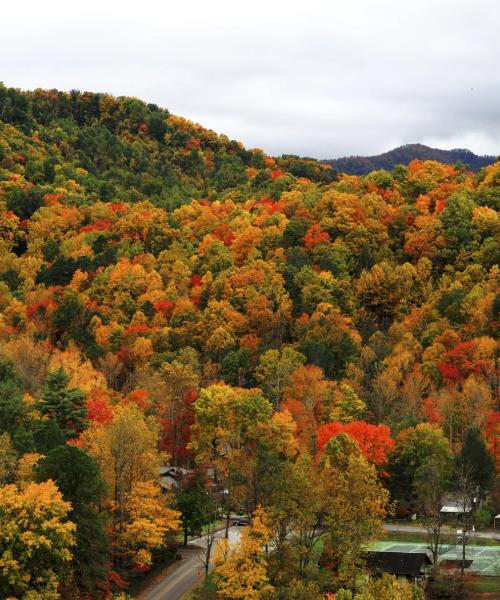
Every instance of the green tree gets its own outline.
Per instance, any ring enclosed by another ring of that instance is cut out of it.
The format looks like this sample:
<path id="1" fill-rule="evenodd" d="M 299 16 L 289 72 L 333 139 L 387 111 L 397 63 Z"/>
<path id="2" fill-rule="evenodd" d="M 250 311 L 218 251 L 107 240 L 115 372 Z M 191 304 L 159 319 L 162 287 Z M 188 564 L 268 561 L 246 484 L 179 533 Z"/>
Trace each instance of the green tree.
<path id="1" fill-rule="evenodd" d="M 376 468 L 368 463 L 361 453 L 357 442 L 345 434 L 338 434 L 328 442 L 321 460 L 322 490 L 325 500 L 325 521 L 327 529 L 327 548 L 337 566 L 340 580 L 354 586 L 359 568 L 363 566 L 366 544 L 379 538 L 383 532 L 383 522 L 386 514 L 389 495 L 379 480 Z"/>
<path id="2" fill-rule="evenodd" d="M 227 188 L 234 187 L 242 183 L 246 180 L 245 167 L 243 163 L 239 157 L 234 155 L 222 155 L 217 159 L 218 167 L 213 179 L 213 183 L 218 192 Z"/>
<path id="3" fill-rule="evenodd" d="M 296 461 L 287 460 L 274 452 L 271 456 L 274 460 L 267 460 L 262 466 L 266 476 L 262 486 L 265 492 L 262 496 L 270 517 L 271 529 L 271 542 L 273 550 L 268 559 L 270 579 L 272 583 L 281 589 L 286 586 L 292 587 L 294 581 L 301 580 L 310 577 L 315 578 L 318 574 L 316 566 L 319 558 L 318 543 L 324 533 L 322 521 L 325 514 L 325 497 L 321 492 L 321 474 L 311 457 L 306 454 L 300 455 Z"/>
<path id="4" fill-rule="evenodd" d="M 299 218 L 295 217 L 288 222 L 283 234 L 283 245 L 287 248 L 291 248 L 302 245 L 304 236 L 312 223 L 310 220 L 300 217 Z"/>
<path id="5" fill-rule="evenodd" d="M 471 429 L 467 431 L 459 456 L 457 458 L 457 468 L 459 472 L 464 470 L 469 474 L 472 481 L 472 485 L 476 486 L 480 496 L 488 490 L 491 490 L 495 477 L 495 463 L 493 458 L 489 452 L 479 429 Z"/>
<path id="6" fill-rule="evenodd" d="M 42 415 L 54 420 L 60 427 L 68 438 L 74 437 L 84 429 L 87 423 L 87 410 L 85 404 L 85 394 L 78 388 L 67 389 L 70 379 L 62 367 L 54 371 L 50 372 L 40 398 L 36 405 Z"/>
<path id="7" fill-rule="evenodd" d="M 0 435 L 0 485 L 13 482 L 15 478 L 15 473 L 17 465 L 17 453 L 12 443 L 11 437 L 8 432 L 5 432 Z"/>
<path id="8" fill-rule="evenodd" d="M 255 461 L 250 448 L 254 446 L 260 427 L 272 419 L 272 406 L 258 389 L 235 388 L 225 385 L 216 384 L 203 388 L 194 404 L 195 420 L 191 445 L 199 463 L 209 462 L 215 465 L 217 479 L 224 493 L 223 506 L 226 513 L 226 536 L 231 512 L 238 504 L 244 505 L 246 497 L 250 492 L 255 476 Z"/>
<path id="9" fill-rule="evenodd" d="M 439 557 L 441 553 L 443 521 L 441 511 L 444 496 L 450 490 L 453 467 L 453 462 L 450 454 L 445 453 L 432 457 L 421 465 L 415 474 L 414 488 L 416 496 L 427 530 L 427 538 L 428 548 L 432 556 L 434 580 L 438 577 L 439 563 Z"/>
<path id="10" fill-rule="evenodd" d="M 56 447 L 65 443 L 67 437 L 57 422 L 52 419 L 41 419 L 32 422 L 32 429 L 21 440 L 24 446 L 23 450 L 28 451 L 32 447 L 42 454 L 46 454 Z"/>
<path id="11" fill-rule="evenodd" d="M 452 456 L 449 444 L 441 429 L 426 423 L 422 423 L 413 428 L 404 429 L 397 437 L 395 447 L 389 458 L 388 468 L 389 476 L 389 487 L 393 500 L 398 501 L 398 510 L 405 512 L 418 510 L 419 504 L 416 493 L 416 482 L 423 466 L 434 461 L 440 464 L 445 464 L 450 461 Z"/>
<path id="12" fill-rule="evenodd" d="M 29 219 L 42 205 L 43 190 L 37 187 L 26 188 L 17 187 L 13 187 L 10 191 L 7 197 L 7 206 L 8 210 L 11 210 L 22 219 Z"/>
<path id="13" fill-rule="evenodd" d="M 359 397 L 349 384 L 342 383 L 340 386 L 335 398 L 336 402 L 331 414 L 331 419 L 345 423 L 358 419 L 366 410 L 366 405 Z"/>
<path id="14" fill-rule="evenodd" d="M 21 384 L 13 365 L 9 362 L 0 360 L 0 431 L 9 434 L 15 450 L 21 453 L 33 451 L 35 449 L 34 436 L 34 429 L 40 422 L 32 421 L 29 414 L 28 408 L 23 399 Z"/>
<path id="15" fill-rule="evenodd" d="M 23 402 L 20 382 L 15 372 L 14 366 L 10 362 L 0 361 L 0 431 L 12 434 L 22 425 L 26 414 L 26 409 Z"/>
<path id="16" fill-rule="evenodd" d="M 245 386 L 253 382 L 253 367 L 251 359 L 251 351 L 247 348 L 239 348 L 239 349 L 228 352 L 221 361 L 220 368 L 221 374 L 225 381 L 231 385 L 241 386 Z"/>
<path id="17" fill-rule="evenodd" d="M 184 537 L 184 546 L 187 546 L 188 536 L 201 535 L 202 528 L 212 520 L 216 511 L 215 502 L 207 487 L 205 478 L 201 472 L 197 471 L 195 473 L 187 476 L 183 481 L 176 495 L 176 507 L 181 513 L 181 520 Z"/>
<path id="18" fill-rule="evenodd" d="M 57 285 L 64 286 L 68 285 L 78 267 L 77 261 L 70 257 L 69 258 L 58 256 L 50 266 L 43 267 L 36 276 L 36 283 L 44 284 L 48 287 Z"/>
<path id="19" fill-rule="evenodd" d="M 470 196 L 465 192 L 457 192 L 448 199 L 446 206 L 439 216 L 444 228 L 443 232 L 446 241 L 446 245 L 442 252 L 446 258 L 451 259 L 455 257 L 460 250 L 468 250 L 473 238 L 472 213 L 476 205 Z"/>
<path id="20" fill-rule="evenodd" d="M 95 350 L 95 340 L 89 328 L 89 325 L 92 314 L 83 306 L 77 294 L 70 291 L 66 291 L 63 297 L 52 314 L 52 321 L 57 331 L 58 336 L 65 344 L 71 338 L 84 347 L 88 354 Z"/>
<path id="21" fill-rule="evenodd" d="M 284 387 L 287 385 L 291 373 L 301 364 L 305 363 L 305 356 L 290 347 L 286 346 L 279 350 L 273 349 L 268 350 L 261 355 L 259 359 L 259 364 L 256 369 L 256 378 L 258 382 L 262 384 L 266 397 L 272 402 L 275 409 L 279 408 L 280 403 Z"/>
<path id="22" fill-rule="evenodd" d="M 35 477 L 38 482 L 51 480 L 56 483 L 65 500 L 71 503 L 72 508 L 68 516 L 77 526 L 75 538 L 76 546 L 73 553 L 75 578 L 79 588 L 95 598 L 104 587 L 110 560 L 109 546 L 105 530 L 105 519 L 99 508 L 104 492 L 104 485 L 97 463 L 87 454 L 78 448 L 68 445 L 62 445 L 51 450 L 35 467 Z"/>

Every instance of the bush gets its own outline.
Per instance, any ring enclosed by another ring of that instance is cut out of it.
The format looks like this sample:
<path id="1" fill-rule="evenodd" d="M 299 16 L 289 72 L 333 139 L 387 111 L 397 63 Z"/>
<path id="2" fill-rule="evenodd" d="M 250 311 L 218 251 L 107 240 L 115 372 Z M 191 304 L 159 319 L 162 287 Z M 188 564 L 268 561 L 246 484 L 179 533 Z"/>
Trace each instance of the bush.
<path id="1" fill-rule="evenodd" d="M 485 506 L 477 510 L 475 514 L 475 521 L 476 525 L 480 528 L 487 528 L 491 524 L 493 515 L 489 507 Z"/>
<path id="2" fill-rule="evenodd" d="M 427 600 L 467 600 L 471 597 L 466 588 L 465 579 L 457 576 L 451 576 L 449 577 L 442 577 L 435 581 L 430 583 L 426 590 Z"/>

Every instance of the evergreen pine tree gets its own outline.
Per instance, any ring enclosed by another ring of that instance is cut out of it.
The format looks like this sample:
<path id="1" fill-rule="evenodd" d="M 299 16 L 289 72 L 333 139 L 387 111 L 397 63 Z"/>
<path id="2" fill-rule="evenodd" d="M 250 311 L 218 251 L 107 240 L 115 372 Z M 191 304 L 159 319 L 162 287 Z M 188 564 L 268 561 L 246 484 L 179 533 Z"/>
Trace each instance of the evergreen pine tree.
<path id="1" fill-rule="evenodd" d="M 78 388 L 68 389 L 69 377 L 62 367 L 49 373 L 46 384 L 41 397 L 36 406 L 42 414 L 56 421 L 59 426 L 65 433 L 68 438 L 74 437 L 85 428 L 86 423 L 87 411 L 85 404 L 85 394 Z"/>
<path id="2" fill-rule="evenodd" d="M 473 485 L 476 486 L 481 494 L 492 487 L 495 476 L 495 465 L 494 460 L 489 452 L 479 429 L 474 428 L 467 431 L 460 454 L 457 458 L 457 466 L 459 471 L 463 471 L 469 474 Z"/>

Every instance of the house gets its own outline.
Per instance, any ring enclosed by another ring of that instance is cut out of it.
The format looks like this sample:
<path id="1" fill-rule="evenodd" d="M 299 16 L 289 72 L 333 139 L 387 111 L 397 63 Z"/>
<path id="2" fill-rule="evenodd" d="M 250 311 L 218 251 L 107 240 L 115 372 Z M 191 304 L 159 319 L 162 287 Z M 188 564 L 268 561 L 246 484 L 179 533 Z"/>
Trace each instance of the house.
<path id="1" fill-rule="evenodd" d="M 443 504 L 440 511 L 441 517 L 446 518 L 459 519 L 471 513 L 472 509 L 472 504 L 469 499 L 456 496 L 451 496 L 443 499 Z"/>
<path id="2" fill-rule="evenodd" d="M 159 467 L 158 474 L 158 482 L 160 486 L 165 492 L 174 491 L 179 488 L 183 479 L 190 475 L 194 474 L 195 470 L 168 465 Z M 214 468 L 208 465 L 203 465 L 196 470 L 198 471 L 204 472 L 209 486 L 213 486 L 214 474 Z"/>
<path id="3" fill-rule="evenodd" d="M 188 470 L 178 467 L 172 467 L 167 465 L 159 468 L 159 477 L 158 482 L 161 487 L 164 491 L 170 491 L 175 489 L 179 487 L 180 481 L 188 472 Z"/>
<path id="4" fill-rule="evenodd" d="M 398 579 L 403 578 L 415 583 L 421 583 L 425 581 L 432 565 L 431 561 L 426 553 L 415 553 L 393 552 L 389 551 L 385 552 L 377 551 L 368 553 L 366 560 L 367 569 L 371 571 L 374 575 L 386 573 L 396 576 Z"/>

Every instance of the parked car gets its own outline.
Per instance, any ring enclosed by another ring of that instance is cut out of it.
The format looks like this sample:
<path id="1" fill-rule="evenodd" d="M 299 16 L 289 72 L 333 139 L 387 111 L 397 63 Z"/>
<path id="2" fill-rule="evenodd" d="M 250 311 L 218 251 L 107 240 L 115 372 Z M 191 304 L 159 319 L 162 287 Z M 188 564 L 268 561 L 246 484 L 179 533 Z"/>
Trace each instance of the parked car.
<path id="1" fill-rule="evenodd" d="M 234 521 L 233 522 L 233 526 L 246 526 L 250 524 L 250 521 L 247 519 L 238 519 Z"/>

